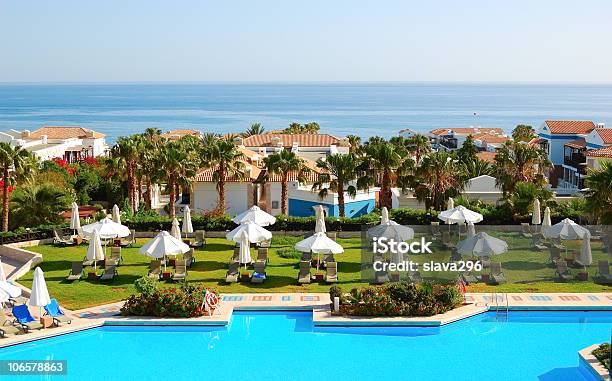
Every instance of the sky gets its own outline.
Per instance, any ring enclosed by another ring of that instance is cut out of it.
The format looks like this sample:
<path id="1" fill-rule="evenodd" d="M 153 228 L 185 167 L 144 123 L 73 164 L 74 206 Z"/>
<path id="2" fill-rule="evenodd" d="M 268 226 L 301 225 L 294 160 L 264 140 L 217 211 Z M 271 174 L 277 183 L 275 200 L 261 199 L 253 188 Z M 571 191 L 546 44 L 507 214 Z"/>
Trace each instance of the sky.
<path id="1" fill-rule="evenodd" d="M 102 1 L 64 1 L 0 0 L 0 82 L 51 82 L 234 81 L 404 81 L 612 82 L 612 0 L 523 0 L 501 1 L 469 0 L 395 1 L 328 0 L 290 1 L 273 0 L 217 1 L 106 0 Z"/>

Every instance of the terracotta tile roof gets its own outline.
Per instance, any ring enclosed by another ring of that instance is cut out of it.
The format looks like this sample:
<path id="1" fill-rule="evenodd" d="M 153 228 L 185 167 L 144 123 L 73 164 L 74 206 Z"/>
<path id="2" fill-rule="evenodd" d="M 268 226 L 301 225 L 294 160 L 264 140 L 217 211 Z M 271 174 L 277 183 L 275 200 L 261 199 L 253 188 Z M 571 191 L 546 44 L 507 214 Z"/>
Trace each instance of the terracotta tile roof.
<path id="1" fill-rule="evenodd" d="M 226 182 L 251 182 L 257 179 L 262 169 L 251 165 L 245 162 L 245 175 L 242 179 L 236 176 L 231 176 L 226 178 Z M 196 175 L 196 182 L 213 182 L 213 173 L 214 171 L 210 168 L 206 168 L 200 170 Z"/>
<path id="2" fill-rule="evenodd" d="M 587 134 L 597 127 L 592 121 L 554 121 L 548 120 L 544 122 L 548 127 L 551 134 Z"/>
<path id="3" fill-rule="evenodd" d="M 500 128 L 481 128 L 483 127 L 475 128 L 470 127 L 468 128 L 440 128 L 430 131 L 431 134 L 436 135 L 446 135 L 450 131 L 454 132 L 455 134 L 468 135 L 491 133 L 499 134 L 499 135 L 503 134 L 503 130 Z"/>
<path id="4" fill-rule="evenodd" d="M 167 139 L 172 140 L 178 140 L 185 136 L 189 136 L 188 135 L 197 137 L 201 135 L 200 131 L 188 129 L 176 129 L 165 133 L 161 134 L 161 136 Z"/>
<path id="5" fill-rule="evenodd" d="M 496 154 L 495 152 L 483 151 L 479 152 L 476 155 L 479 159 L 493 164 Z"/>
<path id="6" fill-rule="evenodd" d="M 510 140 L 510 138 L 506 136 L 494 133 L 480 133 L 482 134 L 473 135 L 473 139 L 488 143 L 494 144 L 495 143 L 504 143 L 509 140 Z"/>
<path id="7" fill-rule="evenodd" d="M 268 134 L 253 135 L 243 139 L 243 146 L 250 147 L 274 146 L 273 138 L 280 138 L 280 141 L 284 147 L 292 147 L 293 143 L 296 141 L 299 147 L 328 147 L 331 145 L 341 145 L 342 141 L 338 138 L 328 134 L 276 134 L 266 133 Z"/>
<path id="8" fill-rule="evenodd" d="M 93 138 L 103 138 L 106 136 L 104 134 L 78 126 L 45 126 L 29 134 L 31 138 L 40 139 L 42 135 L 46 135 L 48 139 L 58 139 L 81 138 L 85 138 L 89 131 L 93 132 Z"/>
<path id="9" fill-rule="evenodd" d="M 610 158 L 612 159 L 612 146 L 602 148 L 598 149 L 590 150 L 585 151 L 585 156 L 591 157 Z"/>
<path id="10" fill-rule="evenodd" d="M 318 174 L 317 172 L 309 171 L 311 172 L 304 173 L 303 176 L 304 177 L 306 182 L 308 183 L 312 183 L 318 180 Z M 281 182 L 281 176 L 277 174 L 273 174 L 267 173 L 267 181 L 270 182 Z M 293 181 L 297 181 L 298 179 L 298 173 L 296 172 L 290 172 L 288 176 L 288 181 L 292 182 Z"/>
<path id="11" fill-rule="evenodd" d="M 584 148 L 586 147 L 586 143 L 585 139 L 578 139 L 571 141 L 564 144 L 564 145 L 569 147 L 572 148 L 578 148 L 576 149 Z"/>
<path id="12" fill-rule="evenodd" d="M 244 157 L 248 159 L 248 160 L 251 164 L 255 161 L 258 161 L 257 165 L 260 167 L 263 165 L 263 157 L 258 153 L 254 151 L 245 148 L 241 146 L 236 146 L 237 150 L 242 153 Z"/>
<path id="13" fill-rule="evenodd" d="M 532 146 L 539 145 L 542 143 L 547 142 L 548 140 L 544 138 L 533 138 L 532 140 L 528 142 L 528 145 Z"/>
<path id="14" fill-rule="evenodd" d="M 612 128 L 598 128 L 594 131 L 596 131 L 603 141 L 604 144 L 612 144 Z"/>

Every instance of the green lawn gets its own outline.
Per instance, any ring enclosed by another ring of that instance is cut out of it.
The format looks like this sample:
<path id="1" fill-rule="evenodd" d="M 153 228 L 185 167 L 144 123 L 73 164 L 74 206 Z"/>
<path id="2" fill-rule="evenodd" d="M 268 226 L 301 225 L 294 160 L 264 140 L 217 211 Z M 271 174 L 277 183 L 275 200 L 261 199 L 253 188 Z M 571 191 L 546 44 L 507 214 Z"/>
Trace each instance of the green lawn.
<path id="1" fill-rule="evenodd" d="M 138 247 L 146 241 L 140 239 L 135 247 L 121 250 L 125 261 L 118 269 L 119 274 L 114 281 L 107 283 L 85 280 L 69 283 L 64 280 L 71 266 L 71 261 L 78 261 L 84 257 L 87 247 L 83 245 L 76 247 L 57 247 L 50 245 L 27 248 L 43 255 L 42 269 L 44 270 L 50 294 L 69 309 L 77 309 L 120 300 L 135 292 L 133 282 L 147 273 L 149 258 L 138 254 Z M 274 237 L 270 251 L 270 261 L 267 267 L 267 280 L 262 285 L 241 284 L 224 284 L 227 263 L 232 254 L 234 244 L 224 239 L 209 239 L 205 249 L 196 250 L 196 262 L 188 272 L 188 281 L 212 287 L 222 292 L 244 293 L 249 292 L 327 292 L 330 285 L 315 282 L 304 286 L 297 285 L 298 259 L 282 259 L 275 254 L 278 249 L 291 246 L 301 238 L 295 237 Z M 475 285 L 470 287 L 469 291 L 488 292 L 590 292 L 611 291 L 610 287 L 595 284 L 591 281 L 560 283 L 554 282 L 554 269 L 548 262 L 548 252 L 535 252 L 530 250 L 530 241 L 515 233 L 501 233 L 496 235 L 509 243 L 510 251 L 493 259 L 501 261 L 508 283 L 500 286 Z M 366 285 L 361 282 L 361 245 L 359 239 L 339 239 L 338 241 L 346 250 L 344 254 L 336 256 L 339 266 L 339 285 L 347 291 L 354 287 Z M 411 258 L 419 262 L 430 261 L 449 261 L 450 252 L 435 246 L 432 255 L 416 255 Z M 602 252 L 600 242 L 592 242 L 594 265 L 589 270 L 591 274 L 595 274 L 597 259 L 608 259 L 608 254 Z M 454 279 L 456 274 L 423 274 L 425 278 Z M 31 271 L 20 280 L 25 286 L 30 287 L 33 273 Z M 569 242 L 568 248 L 579 248 L 579 242 Z"/>

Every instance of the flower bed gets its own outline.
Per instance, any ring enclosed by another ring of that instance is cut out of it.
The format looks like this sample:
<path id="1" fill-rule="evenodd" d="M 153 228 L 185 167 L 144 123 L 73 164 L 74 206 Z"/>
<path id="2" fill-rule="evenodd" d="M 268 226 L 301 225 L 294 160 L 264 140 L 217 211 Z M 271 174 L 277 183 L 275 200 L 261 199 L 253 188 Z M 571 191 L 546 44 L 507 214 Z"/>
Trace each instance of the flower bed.
<path id="1" fill-rule="evenodd" d="M 428 316 L 444 313 L 463 304 L 463 296 L 459 288 L 455 285 L 433 285 L 428 283 L 416 284 L 405 282 L 399 282 L 381 286 L 370 286 L 359 289 L 353 289 L 349 294 L 343 294 L 340 288 L 335 286 L 330 289 L 330 296 L 333 302 L 334 297 L 340 297 L 340 303 L 339 314 L 351 316 L 394 317 L 405 317 Z"/>
<path id="2" fill-rule="evenodd" d="M 610 369 L 610 351 L 611 346 L 609 343 L 605 343 L 603 344 L 602 344 L 592 352 L 593 356 L 595 356 L 598 360 L 606 369 Z"/>

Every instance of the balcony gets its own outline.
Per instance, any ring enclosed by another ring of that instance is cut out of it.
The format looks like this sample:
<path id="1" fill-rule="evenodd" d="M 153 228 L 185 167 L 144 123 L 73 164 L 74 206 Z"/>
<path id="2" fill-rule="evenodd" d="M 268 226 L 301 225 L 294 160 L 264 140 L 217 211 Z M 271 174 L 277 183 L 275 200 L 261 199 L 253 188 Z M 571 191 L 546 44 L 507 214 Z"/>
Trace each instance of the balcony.
<path id="1" fill-rule="evenodd" d="M 578 172 L 582 174 L 586 174 L 586 164 L 587 166 L 585 154 L 579 153 L 573 153 L 572 155 L 568 155 L 564 156 L 564 164 L 571 167 L 575 168 Z"/>
<path id="2" fill-rule="evenodd" d="M 447 148 L 448 149 L 457 149 L 458 145 L 458 142 L 456 138 L 446 137 L 442 137 L 440 140 L 439 144 Z"/>

